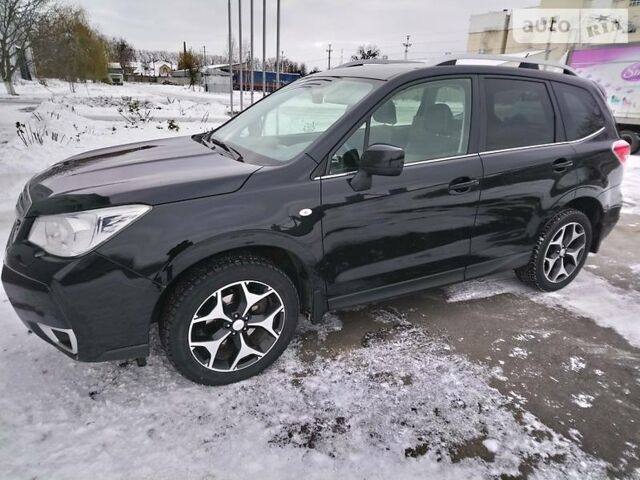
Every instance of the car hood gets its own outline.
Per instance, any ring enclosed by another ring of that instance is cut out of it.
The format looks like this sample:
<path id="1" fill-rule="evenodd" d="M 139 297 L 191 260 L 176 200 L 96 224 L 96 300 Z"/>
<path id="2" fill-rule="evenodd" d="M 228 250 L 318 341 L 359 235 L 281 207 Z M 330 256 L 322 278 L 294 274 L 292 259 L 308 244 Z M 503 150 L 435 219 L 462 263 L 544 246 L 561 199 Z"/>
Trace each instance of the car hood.
<path id="1" fill-rule="evenodd" d="M 31 203 L 28 214 L 33 215 L 78 211 L 114 205 L 137 203 L 153 205 L 234 192 L 241 188 L 250 175 L 261 168 L 257 165 L 247 164 L 216 152 L 187 136 L 122 145 L 91 151 L 72 157 L 53 166 L 31 179 L 27 187 Z"/>

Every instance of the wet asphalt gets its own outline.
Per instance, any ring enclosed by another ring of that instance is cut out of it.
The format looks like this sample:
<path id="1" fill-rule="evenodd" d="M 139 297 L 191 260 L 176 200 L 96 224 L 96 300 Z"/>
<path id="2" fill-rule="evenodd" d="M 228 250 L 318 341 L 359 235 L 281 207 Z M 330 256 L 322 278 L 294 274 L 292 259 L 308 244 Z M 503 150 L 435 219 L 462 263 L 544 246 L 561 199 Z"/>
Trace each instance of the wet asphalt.
<path id="1" fill-rule="evenodd" d="M 613 477 L 625 477 L 640 468 L 640 349 L 634 347 L 613 329 L 600 326 L 587 316 L 579 315 L 560 306 L 533 301 L 526 291 L 520 293 L 516 287 L 515 292 L 449 303 L 446 289 L 436 289 L 352 310 L 332 312 L 343 322 L 342 330 L 331 332 L 321 343 L 312 335 L 306 335 L 302 354 L 310 360 L 318 356 L 336 356 L 361 347 L 368 336 L 384 330 L 385 326 L 371 319 L 383 312 L 390 312 L 448 343 L 452 351 L 497 372 L 492 377 L 492 385 L 504 395 L 514 399 L 515 408 L 531 412 L 549 427 L 572 441 L 586 452 L 610 463 L 609 473 Z M 591 273 L 615 286 L 630 292 L 640 291 L 640 273 L 632 267 L 640 264 L 640 216 L 623 215 L 617 227 L 605 241 L 599 253 L 590 255 L 585 268 Z"/>

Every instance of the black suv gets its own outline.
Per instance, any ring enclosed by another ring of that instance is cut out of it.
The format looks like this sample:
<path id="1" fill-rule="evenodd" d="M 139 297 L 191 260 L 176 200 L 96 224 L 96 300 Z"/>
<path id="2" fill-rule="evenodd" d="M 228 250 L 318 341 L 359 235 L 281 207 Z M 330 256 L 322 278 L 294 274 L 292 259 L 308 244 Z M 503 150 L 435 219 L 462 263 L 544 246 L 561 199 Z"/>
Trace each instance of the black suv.
<path id="1" fill-rule="evenodd" d="M 431 65 L 419 63 L 350 64 L 303 78 L 262 100 L 210 133 L 107 148 L 75 156 L 30 179 L 17 204 L 17 219 L 8 243 L 2 280 L 11 303 L 29 329 L 73 358 L 87 362 L 147 357 L 150 325 L 158 321 L 162 344 L 175 367 L 192 381 L 213 385 L 234 382 L 257 374 L 276 360 L 291 339 L 301 312 L 317 322 L 326 311 L 371 302 L 514 268 L 520 280 L 543 291 L 557 290 L 570 283 L 618 220 L 622 203 L 620 187 L 629 146 L 620 139 L 599 87 L 572 74 L 544 71 L 529 63 L 511 66 L 452 65 L 450 61 Z"/>

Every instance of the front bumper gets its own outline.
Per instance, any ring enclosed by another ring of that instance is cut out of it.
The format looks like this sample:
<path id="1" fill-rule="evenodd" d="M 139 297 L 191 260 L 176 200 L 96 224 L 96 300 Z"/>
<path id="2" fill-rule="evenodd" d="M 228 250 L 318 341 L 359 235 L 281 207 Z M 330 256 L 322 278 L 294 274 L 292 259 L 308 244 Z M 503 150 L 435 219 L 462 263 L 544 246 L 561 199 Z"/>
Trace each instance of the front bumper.
<path id="1" fill-rule="evenodd" d="M 76 360 L 92 362 L 144 357 L 149 353 L 149 328 L 155 306 L 160 297 L 161 288 L 151 281 L 99 254 L 92 253 L 77 259 L 62 259 L 47 255 L 27 242 L 18 242 L 8 247 L 2 272 L 2 283 L 11 304 L 23 323 L 38 336 Z"/>

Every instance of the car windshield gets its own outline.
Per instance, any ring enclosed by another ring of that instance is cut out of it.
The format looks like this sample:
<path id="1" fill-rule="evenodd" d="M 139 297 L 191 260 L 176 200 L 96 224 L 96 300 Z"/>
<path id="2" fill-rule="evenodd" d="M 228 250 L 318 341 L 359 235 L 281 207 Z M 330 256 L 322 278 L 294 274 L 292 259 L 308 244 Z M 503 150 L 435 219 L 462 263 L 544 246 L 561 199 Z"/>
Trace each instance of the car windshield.
<path id="1" fill-rule="evenodd" d="M 289 161 L 299 154 L 319 136 L 359 102 L 381 82 L 376 80 L 337 78 L 309 78 L 295 83 L 274 93 L 210 134 L 209 140 L 221 143 L 239 152 L 246 161 L 252 162 L 254 158 L 260 163 L 260 156 L 269 163 Z"/>

